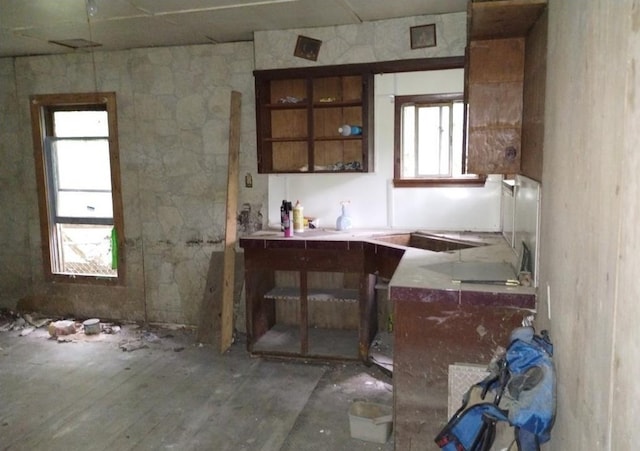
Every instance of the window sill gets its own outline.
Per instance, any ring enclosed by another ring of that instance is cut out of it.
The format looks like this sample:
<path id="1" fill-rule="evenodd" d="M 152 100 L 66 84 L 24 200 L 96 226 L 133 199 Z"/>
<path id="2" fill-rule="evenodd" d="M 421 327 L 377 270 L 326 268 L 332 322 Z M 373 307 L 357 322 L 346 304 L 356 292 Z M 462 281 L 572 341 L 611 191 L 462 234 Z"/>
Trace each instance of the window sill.
<path id="1" fill-rule="evenodd" d="M 113 277 L 97 276 L 83 275 L 53 274 L 47 274 L 47 280 L 54 283 L 82 284 L 85 285 L 108 286 L 124 286 L 124 281 L 122 277 Z"/>
<path id="2" fill-rule="evenodd" d="M 393 182 L 394 187 L 399 188 L 439 187 L 480 187 L 484 186 L 486 179 L 486 175 L 471 175 L 455 178 L 406 179 L 394 179 Z"/>

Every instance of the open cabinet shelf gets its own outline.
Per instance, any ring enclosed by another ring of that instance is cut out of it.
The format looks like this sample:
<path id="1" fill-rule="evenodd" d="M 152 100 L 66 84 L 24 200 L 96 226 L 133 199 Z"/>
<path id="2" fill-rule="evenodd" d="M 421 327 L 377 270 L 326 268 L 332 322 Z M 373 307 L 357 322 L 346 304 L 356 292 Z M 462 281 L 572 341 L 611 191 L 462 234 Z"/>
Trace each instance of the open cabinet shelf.
<path id="1" fill-rule="evenodd" d="M 367 172 L 372 170 L 373 84 L 372 73 L 340 70 L 328 65 L 320 70 L 291 69 L 255 71 L 258 166 L 259 173 L 353 172 Z M 361 128 L 361 135 L 344 136 L 338 131 L 342 125 L 355 125 Z"/>
<path id="2" fill-rule="evenodd" d="M 244 238 L 240 243 L 244 250 L 247 324 L 247 347 L 252 354 L 293 358 L 328 360 L 367 360 L 370 344 L 377 331 L 377 307 L 374 288 L 376 276 L 367 270 L 364 246 L 349 246 L 347 242 L 323 243 L 319 246 L 301 248 L 296 246 L 294 241 L 279 243 L 273 248 L 262 246 L 254 240 Z"/>

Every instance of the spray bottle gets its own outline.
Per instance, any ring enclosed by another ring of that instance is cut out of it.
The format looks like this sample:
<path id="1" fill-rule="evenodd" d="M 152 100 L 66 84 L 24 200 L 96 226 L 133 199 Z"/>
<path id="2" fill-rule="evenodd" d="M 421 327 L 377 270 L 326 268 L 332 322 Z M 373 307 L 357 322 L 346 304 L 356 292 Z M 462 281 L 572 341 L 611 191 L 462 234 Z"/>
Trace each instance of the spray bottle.
<path id="1" fill-rule="evenodd" d="M 352 222 L 351 218 L 348 214 L 346 206 L 350 201 L 341 201 L 341 215 L 337 218 L 336 223 L 336 229 L 341 231 L 342 230 L 348 230 L 352 228 Z"/>

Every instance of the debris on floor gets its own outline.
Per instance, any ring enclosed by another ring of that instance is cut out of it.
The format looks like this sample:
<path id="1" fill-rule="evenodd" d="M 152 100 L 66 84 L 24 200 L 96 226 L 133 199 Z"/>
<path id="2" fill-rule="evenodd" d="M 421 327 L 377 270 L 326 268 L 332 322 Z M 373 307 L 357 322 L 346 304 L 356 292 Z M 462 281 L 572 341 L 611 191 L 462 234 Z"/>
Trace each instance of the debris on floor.
<path id="1" fill-rule="evenodd" d="M 38 315 L 34 313 L 30 314 L 29 313 L 22 315 L 6 308 L 2 308 L 0 311 L 0 332 L 16 331 L 20 330 L 20 331 L 31 328 L 36 329 L 48 325 L 52 320 L 49 318 Z M 27 335 L 31 332 L 27 332 L 21 335 Z"/>
<path id="2" fill-rule="evenodd" d="M 136 350 L 148 348 L 148 345 L 141 340 L 137 339 L 139 340 L 128 341 L 126 340 L 120 343 L 119 347 L 125 352 L 129 352 L 136 351 Z"/>
<path id="3" fill-rule="evenodd" d="M 18 336 L 24 337 L 31 334 L 39 329 L 46 330 L 48 338 L 56 340 L 61 343 L 68 342 L 72 342 L 82 338 L 83 335 L 118 334 L 121 330 L 121 326 L 113 323 L 103 322 L 96 318 L 89 319 L 84 321 L 77 321 L 74 319 L 53 319 L 34 312 L 28 313 L 18 313 L 3 307 L 0 311 L 0 332 L 18 332 Z"/>
<path id="4" fill-rule="evenodd" d="M 117 323 L 104 321 L 99 318 L 80 319 L 74 318 L 58 318 L 46 317 L 34 312 L 26 313 L 19 313 L 6 308 L 0 308 L 0 333 L 7 332 L 20 337 L 32 336 L 38 339 L 47 339 L 61 343 L 89 342 L 98 341 L 112 341 L 120 349 L 125 352 L 132 352 L 137 350 L 150 348 L 164 351 L 181 352 L 188 348 L 187 343 L 193 342 L 195 329 L 182 325 L 160 324 L 151 325 L 132 322 Z M 196 343 L 192 346 L 203 347 L 202 343 Z"/>

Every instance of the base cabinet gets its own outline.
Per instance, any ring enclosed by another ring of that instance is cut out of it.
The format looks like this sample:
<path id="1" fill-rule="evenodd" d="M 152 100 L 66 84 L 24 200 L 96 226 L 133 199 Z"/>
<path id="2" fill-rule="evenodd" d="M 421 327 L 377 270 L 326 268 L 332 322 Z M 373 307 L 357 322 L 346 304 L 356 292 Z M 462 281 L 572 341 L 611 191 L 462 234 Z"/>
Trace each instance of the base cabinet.
<path id="1" fill-rule="evenodd" d="M 506 346 L 511 331 L 520 325 L 524 316 L 530 314 L 529 308 L 534 305 L 534 296 L 525 296 L 522 300 L 508 299 L 503 303 L 492 304 L 490 297 L 478 298 L 472 292 L 467 302 L 461 300 L 458 292 L 441 290 L 424 290 L 409 296 L 397 295 L 392 288 L 390 295 L 394 308 L 394 433 L 396 449 L 409 451 L 436 449 L 434 438 L 448 420 L 447 403 L 449 365 L 457 363 L 488 364 L 497 345 Z M 514 301 L 521 302 L 522 307 L 513 306 Z"/>
<path id="2" fill-rule="evenodd" d="M 273 249 L 245 247 L 245 271 L 248 349 L 252 354 L 288 357 L 367 361 L 371 342 L 377 332 L 377 309 L 375 297 L 375 275 L 365 272 L 365 260 L 362 242 L 358 249 L 348 249 L 348 242 L 342 242 L 343 249 L 308 249 L 286 248 Z"/>

